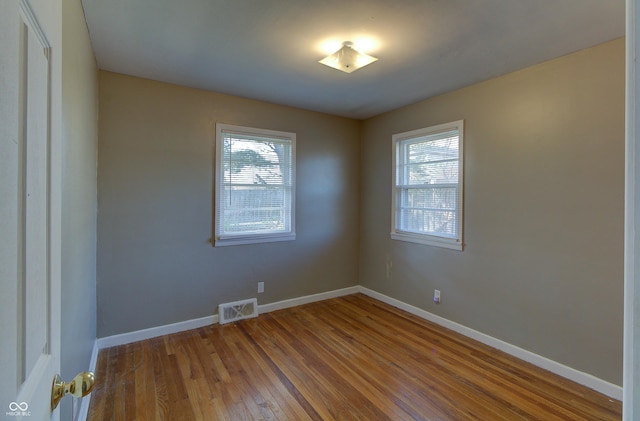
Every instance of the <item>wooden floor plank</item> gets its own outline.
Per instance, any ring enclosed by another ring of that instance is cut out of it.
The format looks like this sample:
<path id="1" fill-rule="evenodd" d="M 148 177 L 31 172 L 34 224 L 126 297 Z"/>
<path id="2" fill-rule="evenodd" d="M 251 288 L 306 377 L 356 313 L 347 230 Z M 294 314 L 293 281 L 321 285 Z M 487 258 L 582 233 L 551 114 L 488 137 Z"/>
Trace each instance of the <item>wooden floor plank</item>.
<path id="1" fill-rule="evenodd" d="M 496 412 L 496 408 L 504 409 L 506 407 L 492 405 L 493 399 L 489 399 L 483 395 L 484 389 L 475 390 L 472 379 L 461 377 L 458 372 L 442 365 L 439 355 L 445 351 L 454 352 L 454 350 L 440 347 L 441 353 L 433 354 L 433 343 L 412 343 L 405 338 L 400 340 L 409 345 L 398 351 L 394 345 L 400 337 L 391 329 L 384 329 L 373 334 L 378 336 L 372 341 L 370 335 L 361 335 L 362 328 L 355 324 L 351 324 L 350 329 L 344 332 L 352 331 L 357 333 L 353 337 L 356 342 L 371 349 L 371 357 L 380 359 L 382 364 L 389 366 L 389 370 L 393 377 L 409 377 L 408 386 L 423 398 L 415 400 L 419 403 L 425 400 L 425 396 L 429 396 L 430 404 L 451 411 L 451 407 L 460 406 L 467 412 L 481 419 L 509 419 L 514 417 L 510 412 L 503 416 Z M 331 313 L 333 318 L 340 315 L 340 311 L 333 309 Z M 393 363 L 398 359 L 404 362 L 401 366 Z M 341 323 L 348 322 L 349 318 L 341 319 Z M 428 382 L 415 380 L 429 378 Z M 451 401 L 452 396 L 456 397 L 456 402 Z M 431 350 L 427 353 L 419 350 Z M 425 411 L 424 405 L 419 411 Z M 369 318 L 369 314 L 364 317 Z"/>
<path id="2" fill-rule="evenodd" d="M 105 396 L 109 395 L 108 391 L 102 390 L 115 380 L 115 376 L 112 378 L 109 377 L 108 367 L 109 361 L 109 349 L 99 350 L 95 374 L 97 379 L 103 379 L 100 381 L 96 382 L 93 392 L 95 397 L 96 394 Z M 107 403 L 106 399 L 102 399 L 99 404 L 90 405 L 90 411 L 88 414 L 88 418 L 93 419 L 110 419 L 105 417 L 105 406 Z"/>
<path id="3" fill-rule="evenodd" d="M 88 420 L 441 420 L 621 420 L 621 403 L 492 348 L 361 294 L 355 294 L 261 315 L 257 318 L 224 325 L 214 325 L 100 351 L 96 371 L 98 381 L 91 400 Z"/>
<path id="4" fill-rule="evenodd" d="M 423 372 L 432 378 L 436 377 L 435 367 L 431 367 L 418 355 L 411 355 L 405 352 L 401 354 L 393 348 L 394 340 L 368 335 L 360 335 L 363 331 L 356 325 L 349 326 L 346 330 L 338 327 L 346 321 L 339 319 L 339 315 L 333 308 L 331 312 L 320 312 L 323 316 L 321 325 L 325 325 L 331 328 L 326 332 L 327 346 L 339 347 L 340 342 L 349 342 L 352 347 L 340 353 L 349 357 L 344 364 L 352 363 L 357 371 L 357 377 L 363 377 L 367 382 L 375 383 L 377 378 L 385 379 L 384 383 L 377 384 L 383 388 L 384 395 L 392 395 L 392 391 L 401 392 L 403 396 L 412 396 L 408 403 L 409 414 L 424 413 L 436 407 L 437 397 L 443 399 L 447 396 L 446 391 L 439 391 L 433 387 L 427 390 L 428 383 L 415 381 L 418 372 Z M 465 411 L 471 411 L 471 405 L 475 406 L 474 414 L 483 419 L 499 419 L 488 406 L 483 405 L 477 396 L 465 405 Z M 401 359 L 406 363 L 413 359 L 414 364 L 403 370 L 392 362 L 397 359 Z M 371 361 L 376 361 L 376 366 L 384 368 L 384 372 L 379 370 L 372 370 Z M 432 417 L 444 416 L 438 412 L 428 415 Z M 400 380 L 409 376 L 414 378 L 404 382 Z M 426 401 L 430 401 L 429 405 L 420 405 Z"/>

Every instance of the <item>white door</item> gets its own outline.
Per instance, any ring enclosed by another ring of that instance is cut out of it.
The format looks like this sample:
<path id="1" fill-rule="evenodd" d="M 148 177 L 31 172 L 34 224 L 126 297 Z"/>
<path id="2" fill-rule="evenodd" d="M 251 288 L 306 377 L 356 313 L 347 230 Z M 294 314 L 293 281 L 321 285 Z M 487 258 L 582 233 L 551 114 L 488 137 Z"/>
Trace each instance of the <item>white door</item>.
<path id="1" fill-rule="evenodd" d="M 60 79 L 56 70 L 61 29 L 60 0 L 0 0 L 0 283 L 0 416 L 8 420 L 42 420 L 59 419 L 58 411 L 52 412 L 50 407 L 52 379 L 60 367 L 60 191 L 60 155 L 59 108 Z"/>

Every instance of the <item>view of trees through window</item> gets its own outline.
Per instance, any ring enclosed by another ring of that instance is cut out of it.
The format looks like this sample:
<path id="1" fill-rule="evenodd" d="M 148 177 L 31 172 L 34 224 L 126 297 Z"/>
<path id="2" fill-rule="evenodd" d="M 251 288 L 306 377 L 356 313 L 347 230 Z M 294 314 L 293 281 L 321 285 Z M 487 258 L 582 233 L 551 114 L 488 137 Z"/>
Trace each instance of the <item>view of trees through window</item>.
<path id="1" fill-rule="evenodd" d="M 398 142 L 397 185 L 396 216 L 398 230 L 419 233 L 426 233 L 455 239 L 458 232 L 459 192 L 459 139 L 457 131 L 420 137 Z"/>
<path id="2" fill-rule="evenodd" d="M 221 215 L 224 233 L 284 232 L 290 230 L 290 202 L 292 179 L 291 168 L 291 146 L 290 142 L 252 136 L 235 136 L 227 133 L 223 140 L 223 190 Z"/>

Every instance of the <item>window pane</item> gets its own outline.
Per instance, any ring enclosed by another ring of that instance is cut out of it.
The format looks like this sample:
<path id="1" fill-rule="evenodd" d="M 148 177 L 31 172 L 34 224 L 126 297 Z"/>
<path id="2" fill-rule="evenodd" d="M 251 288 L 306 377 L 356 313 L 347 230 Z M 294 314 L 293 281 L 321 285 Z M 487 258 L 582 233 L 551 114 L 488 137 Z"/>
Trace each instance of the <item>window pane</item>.
<path id="1" fill-rule="evenodd" d="M 272 142 L 258 142 L 232 138 L 225 138 L 223 155 L 224 177 L 224 183 L 243 184 L 291 184 L 291 172 L 287 165 L 287 157 L 290 162 L 291 149 L 289 145 Z"/>
<path id="2" fill-rule="evenodd" d="M 399 229 L 403 231 L 421 233 L 425 233 L 433 235 L 438 235 L 446 237 L 455 238 L 457 231 L 457 215 L 455 211 L 436 211 L 430 210 L 409 208 L 409 209 L 399 209 Z"/>
<path id="3" fill-rule="evenodd" d="M 422 163 L 409 165 L 407 169 L 408 173 L 408 181 L 406 184 L 412 185 L 419 184 L 441 184 L 445 183 L 449 184 L 458 182 L 458 161 L 456 160 L 432 163 Z"/>
<path id="4" fill-rule="evenodd" d="M 446 138 L 429 141 L 419 141 L 419 143 L 410 143 L 408 146 L 409 150 L 408 157 L 409 162 L 413 163 L 418 162 L 426 162 L 458 158 L 458 136 L 451 136 Z"/>
<path id="5" fill-rule="evenodd" d="M 399 203 L 402 208 L 424 208 L 436 210 L 442 209 L 455 211 L 457 209 L 458 193 L 457 186 L 442 188 L 419 188 L 403 189 L 401 199 Z"/>
<path id="6" fill-rule="evenodd" d="M 289 239 L 295 239 L 293 206 L 294 198 L 294 168 L 295 134 L 219 124 L 217 128 L 217 150 L 218 162 L 216 194 L 216 244 L 229 245 L 268 241 L 283 241 Z M 282 240 L 274 239 L 273 233 Z"/>

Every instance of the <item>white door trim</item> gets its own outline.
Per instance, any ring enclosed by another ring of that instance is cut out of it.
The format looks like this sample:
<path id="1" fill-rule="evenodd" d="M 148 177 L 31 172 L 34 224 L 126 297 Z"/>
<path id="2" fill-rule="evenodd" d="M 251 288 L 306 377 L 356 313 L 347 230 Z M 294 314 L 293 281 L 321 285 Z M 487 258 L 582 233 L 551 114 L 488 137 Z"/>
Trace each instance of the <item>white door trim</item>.
<path id="1" fill-rule="evenodd" d="M 640 15 L 637 6 L 637 0 L 626 0 L 626 112 L 625 167 L 625 240 L 624 259 L 625 265 L 624 272 L 624 342 L 623 397 L 623 420 L 630 421 L 635 420 L 640 412 L 637 408 L 640 404 L 640 365 L 636 355 L 636 350 L 640 350 L 640 325 L 636 319 L 640 314 L 640 274 L 636 270 L 637 265 L 640 261 L 640 248 L 636 247 L 640 238 L 637 229 L 637 222 L 640 218 L 640 183 L 636 183 L 636 169 L 640 164 L 640 142 L 637 117 L 640 110 L 640 68 L 636 62 L 640 45 L 636 29 L 640 20 Z"/>

